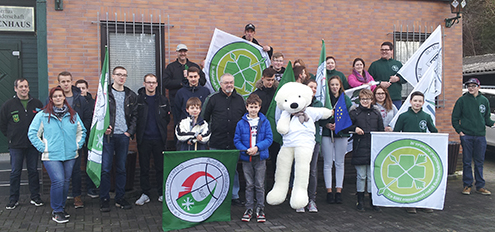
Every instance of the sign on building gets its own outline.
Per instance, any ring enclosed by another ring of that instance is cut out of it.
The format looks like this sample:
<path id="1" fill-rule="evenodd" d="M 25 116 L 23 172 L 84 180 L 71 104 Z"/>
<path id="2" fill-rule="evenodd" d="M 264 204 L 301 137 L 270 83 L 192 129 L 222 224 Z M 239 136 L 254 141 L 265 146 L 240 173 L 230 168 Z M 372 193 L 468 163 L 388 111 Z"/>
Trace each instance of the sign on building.
<path id="1" fill-rule="evenodd" d="M 5 6 L 0 6 L 0 31 L 24 32 L 34 32 L 34 25 L 35 27 L 34 18 L 34 7 L 27 7 Z"/>

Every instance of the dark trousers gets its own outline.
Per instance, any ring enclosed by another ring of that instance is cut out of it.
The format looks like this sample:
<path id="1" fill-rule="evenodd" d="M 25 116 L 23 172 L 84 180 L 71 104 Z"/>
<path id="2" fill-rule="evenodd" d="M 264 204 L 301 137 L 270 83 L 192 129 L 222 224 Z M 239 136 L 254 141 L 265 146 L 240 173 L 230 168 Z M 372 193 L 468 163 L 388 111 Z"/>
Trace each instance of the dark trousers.
<path id="1" fill-rule="evenodd" d="M 10 153 L 10 162 L 11 166 L 10 181 L 10 201 L 19 201 L 20 183 L 23 161 L 26 160 L 26 165 L 28 173 L 28 177 L 29 189 L 31 194 L 30 198 L 35 199 L 40 197 L 39 191 L 40 187 L 39 182 L 39 175 L 37 169 L 38 161 L 40 156 L 38 151 L 33 147 L 28 147 L 30 148 L 9 149 Z"/>
<path id="2" fill-rule="evenodd" d="M 163 195 L 163 157 L 164 145 L 161 139 L 150 140 L 144 139 L 138 146 L 139 155 L 140 175 L 140 185 L 143 193 L 150 196 L 151 185 L 149 180 L 150 162 L 151 157 L 153 157 L 154 162 L 153 162 L 156 174 L 156 186 L 159 197 Z"/>

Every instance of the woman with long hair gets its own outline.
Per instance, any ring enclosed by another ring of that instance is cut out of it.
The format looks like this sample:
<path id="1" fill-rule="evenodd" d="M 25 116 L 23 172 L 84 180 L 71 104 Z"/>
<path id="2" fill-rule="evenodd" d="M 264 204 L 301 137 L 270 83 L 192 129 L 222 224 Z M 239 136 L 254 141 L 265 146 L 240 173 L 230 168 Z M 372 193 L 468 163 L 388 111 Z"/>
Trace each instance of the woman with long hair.
<path id="1" fill-rule="evenodd" d="M 350 88 L 348 81 L 345 75 L 341 72 L 336 70 L 336 60 L 333 56 L 330 56 L 326 57 L 326 65 L 327 77 L 339 76 L 341 80 L 344 91 Z"/>
<path id="2" fill-rule="evenodd" d="M 344 164 L 348 138 L 349 134 L 344 133 L 344 129 L 336 134 L 335 131 L 335 120 L 333 116 L 332 118 L 320 122 L 320 124 L 323 128 L 321 142 L 322 152 L 324 161 L 323 170 L 325 184 L 327 191 L 327 198 L 326 196 L 327 203 L 332 204 L 336 203 L 341 205 L 342 201 L 342 193 L 344 174 Z M 332 76 L 328 81 L 328 85 L 330 89 L 330 98 L 332 106 L 335 106 L 342 93 L 348 110 L 352 104 L 350 98 L 345 95 L 342 82 L 339 76 Z M 332 171 L 335 160 L 335 177 L 336 181 L 335 185 L 336 191 L 335 196 L 333 193 L 332 178 L 333 180 Z"/>
<path id="3" fill-rule="evenodd" d="M 51 206 L 53 210 L 52 215 L 52 220 L 58 223 L 67 223 L 70 216 L 65 210 L 65 205 L 69 188 L 69 183 L 75 161 L 78 156 L 78 151 L 83 145 L 85 141 L 86 130 L 76 111 L 71 108 L 66 99 L 64 92 L 61 87 L 56 87 L 50 90 L 48 104 L 34 118 L 28 130 L 28 137 L 35 148 L 42 153 L 41 159 L 47 171 L 51 181 L 50 198 Z"/>
<path id="4" fill-rule="evenodd" d="M 374 98 L 372 104 L 377 105 L 380 111 L 383 121 L 384 129 L 388 132 L 392 132 L 393 130 L 391 127 L 390 123 L 393 118 L 397 114 L 398 110 L 391 100 L 389 93 L 387 89 L 379 85 L 378 85 L 373 92 Z"/>
<path id="5" fill-rule="evenodd" d="M 353 69 L 352 73 L 348 78 L 349 84 L 352 88 L 357 87 L 363 85 L 370 85 L 371 87 L 371 91 L 373 91 L 376 87 L 375 85 L 371 85 L 371 83 L 369 83 L 374 81 L 373 77 L 365 70 L 365 63 L 363 59 L 361 58 L 356 58 L 353 62 Z"/>

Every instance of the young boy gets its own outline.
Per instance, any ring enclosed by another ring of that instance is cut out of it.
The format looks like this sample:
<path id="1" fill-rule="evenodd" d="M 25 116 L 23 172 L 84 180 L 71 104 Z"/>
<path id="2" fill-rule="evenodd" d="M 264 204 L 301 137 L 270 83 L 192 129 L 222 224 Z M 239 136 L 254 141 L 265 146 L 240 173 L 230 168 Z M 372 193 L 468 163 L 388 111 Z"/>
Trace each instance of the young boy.
<path id="1" fill-rule="evenodd" d="M 273 140 L 271 128 L 268 120 L 263 114 L 259 112 L 262 102 L 258 95 L 252 94 L 246 99 L 246 108 L 248 112 L 242 118 L 237 124 L 235 132 L 234 143 L 237 149 L 241 150 L 240 158 L 242 162 L 243 169 L 246 182 L 245 194 L 246 200 L 246 210 L 241 220 L 247 222 L 249 222 L 253 215 L 253 208 L 256 212 L 257 222 L 266 222 L 264 211 L 265 191 L 264 187 L 266 166 L 266 159 L 270 157 L 268 150 Z M 256 208 L 254 208 L 254 196 L 256 193 Z"/>
<path id="2" fill-rule="evenodd" d="M 427 127 L 429 131 L 433 133 L 437 133 L 438 131 L 434 124 L 432 119 L 430 115 L 424 112 L 422 109 L 424 102 L 424 94 L 418 91 L 416 91 L 411 94 L 410 102 L 411 106 L 408 111 L 401 114 L 398 119 L 396 123 L 394 128 L 394 132 L 420 132 L 427 133 Z M 417 213 L 416 208 L 407 208 L 406 210 L 408 213 L 415 214 Z M 434 211 L 431 209 L 424 209 L 426 213 L 431 213 Z"/>
<path id="3" fill-rule="evenodd" d="M 180 121 L 176 128 L 177 144 L 177 151 L 202 150 L 206 150 L 206 144 L 210 137 L 210 133 L 207 122 L 203 120 L 203 118 L 199 117 L 201 110 L 201 100 L 196 97 L 192 97 L 187 100 L 186 105 L 186 112 L 190 115 L 187 117 Z"/>

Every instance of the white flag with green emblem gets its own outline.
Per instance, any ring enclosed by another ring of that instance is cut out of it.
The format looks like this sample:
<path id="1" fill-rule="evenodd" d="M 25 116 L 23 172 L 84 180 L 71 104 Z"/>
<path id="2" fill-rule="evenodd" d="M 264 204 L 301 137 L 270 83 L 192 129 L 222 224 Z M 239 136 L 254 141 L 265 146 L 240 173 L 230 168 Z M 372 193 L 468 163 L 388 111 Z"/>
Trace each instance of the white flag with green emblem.
<path id="1" fill-rule="evenodd" d="M 325 105 L 326 101 L 326 98 L 330 98 L 329 97 L 327 93 L 327 88 L 326 73 L 327 75 L 326 68 L 326 51 L 325 44 L 324 40 L 322 40 L 322 44 L 319 62 L 319 65 L 317 71 L 316 78 L 317 86 L 317 90 L 315 95 L 316 99 L 323 103 L 324 107 Z"/>
<path id="2" fill-rule="evenodd" d="M 104 61 L 100 78 L 92 122 L 91 126 L 91 130 L 88 143 L 88 158 L 86 171 L 88 175 L 97 187 L 99 187 L 101 179 L 101 169 L 103 145 L 104 134 L 109 125 L 110 118 L 108 100 L 108 80 L 109 76 L 108 57 L 108 50 L 106 49 Z"/>

